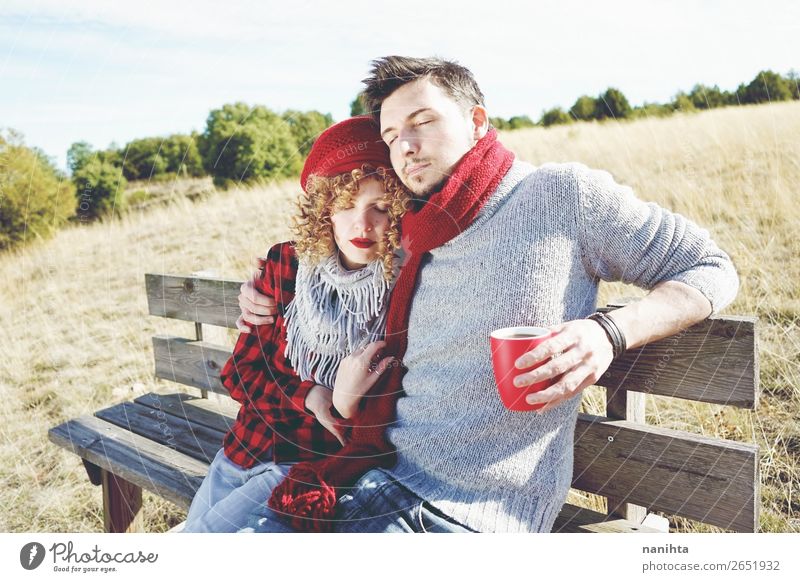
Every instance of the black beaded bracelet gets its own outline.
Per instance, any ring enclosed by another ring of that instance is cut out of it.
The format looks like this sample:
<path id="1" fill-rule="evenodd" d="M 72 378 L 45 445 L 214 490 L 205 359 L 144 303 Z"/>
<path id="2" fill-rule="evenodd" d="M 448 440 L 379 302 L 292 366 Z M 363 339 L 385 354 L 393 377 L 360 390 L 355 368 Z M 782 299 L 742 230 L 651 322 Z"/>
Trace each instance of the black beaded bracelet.
<path id="1" fill-rule="evenodd" d="M 613 359 L 616 360 L 627 350 L 626 340 L 624 335 L 612 318 L 601 312 L 597 312 L 586 318 L 596 321 L 602 327 L 609 339 L 612 345 L 613 355 Z"/>

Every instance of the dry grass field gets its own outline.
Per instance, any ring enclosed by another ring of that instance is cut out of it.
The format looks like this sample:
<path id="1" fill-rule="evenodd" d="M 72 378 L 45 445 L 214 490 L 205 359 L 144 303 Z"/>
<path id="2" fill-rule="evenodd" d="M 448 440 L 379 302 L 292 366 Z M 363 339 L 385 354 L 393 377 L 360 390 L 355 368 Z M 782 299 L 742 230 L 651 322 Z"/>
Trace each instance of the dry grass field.
<path id="1" fill-rule="evenodd" d="M 295 181 L 258 188 L 227 191 L 193 201 L 182 199 L 101 223 L 71 226 L 49 240 L 0 256 L 0 413 L 2 417 L 0 477 L 0 531 L 102 531 L 101 489 L 90 485 L 79 459 L 48 442 L 47 430 L 56 424 L 141 393 L 166 388 L 152 378 L 153 358 L 150 337 L 156 333 L 193 334 L 193 325 L 148 317 L 144 289 L 144 272 L 188 273 L 209 268 L 226 277 L 243 278 L 253 270 L 254 259 L 273 243 L 287 237 Z M 795 231 L 800 225 L 800 102 L 788 102 L 765 106 L 733 108 L 629 123 L 583 124 L 515 131 L 501 137 L 520 157 L 534 163 L 575 160 L 610 171 L 618 181 L 631 185 L 641 199 L 652 200 L 689 217 L 708 229 L 736 264 L 742 281 L 739 297 L 725 312 L 759 316 L 762 396 L 759 411 L 749 412 L 647 396 L 648 422 L 673 428 L 688 422 L 707 435 L 758 443 L 761 448 L 762 508 L 761 531 L 800 532 L 800 242 Z M 145 528 L 160 532 L 183 519 L 183 513 L 171 504 L 145 492 Z M 603 285 L 599 303 L 621 296 L 642 296 L 641 290 L 620 285 Z M 589 388 L 584 397 L 584 410 L 595 412 L 603 407 L 602 391 Z M 670 524 L 679 531 L 717 531 L 680 518 Z M 602 509 L 603 499 L 571 493 L 571 501 Z M 220 340 L 233 337 L 231 332 L 219 331 Z"/>

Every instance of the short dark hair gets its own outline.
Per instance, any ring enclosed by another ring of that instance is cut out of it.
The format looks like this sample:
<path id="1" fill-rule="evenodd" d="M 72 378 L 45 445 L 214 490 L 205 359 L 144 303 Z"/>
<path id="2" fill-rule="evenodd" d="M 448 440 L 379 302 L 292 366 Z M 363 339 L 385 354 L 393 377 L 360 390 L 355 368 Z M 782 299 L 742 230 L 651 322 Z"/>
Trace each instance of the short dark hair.
<path id="1" fill-rule="evenodd" d="M 379 124 L 382 102 L 396 90 L 407 83 L 423 78 L 428 78 L 452 98 L 466 109 L 475 105 L 484 105 L 484 97 L 470 70 L 454 62 L 436 58 L 418 58 L 398 56 L 388 56 L 371 61 L 370 76 L 361 81 L 367 86 L 363 92 L 363 101 L 367 111 Z"/>

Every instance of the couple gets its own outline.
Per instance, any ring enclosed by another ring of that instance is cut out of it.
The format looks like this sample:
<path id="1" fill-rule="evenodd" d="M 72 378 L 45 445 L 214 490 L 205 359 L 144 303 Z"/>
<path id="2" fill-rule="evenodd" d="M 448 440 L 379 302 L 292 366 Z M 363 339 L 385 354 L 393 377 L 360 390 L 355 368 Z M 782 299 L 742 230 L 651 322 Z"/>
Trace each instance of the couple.
<path id="1" fill-rule="evenodd" d="M 693 221 L 637 198 L 608 174 L 575 163 L 532 166 L 513 158 L 490 128 L 482 94 L 470 71 L 449 61 L 391 56 L 375 60 L 364 94 L 377 126 L 356 117 L 322 133 L 305 164 L 297 242 L 273 246 L 255 280 L 242 286 L 243 330 L 222 380 L 242 407 L 189 511 L 187 531 L 489 531 L 550 532 L 571 485 L 575 426 L 582 390 L 596 381 L 623 351 L 679 332 L 730 304 L 738 289 L 738 276 L 728 256 Z M 514 379 L 519 387 L 556 377 L 555 385 L 527 398 L 546 405 L 536 413 L 511 412 L 502 407 L 493 382 L 488 337 L 494 329 L 519 325 L 548 327 L 557 334 L 517 361 L 520 370 L 542 361 L 547 363 Z M 599 280 L 627 282 L 651 291 L 644 299 L 617 310 L 601 322 L 593 319 Z"/>

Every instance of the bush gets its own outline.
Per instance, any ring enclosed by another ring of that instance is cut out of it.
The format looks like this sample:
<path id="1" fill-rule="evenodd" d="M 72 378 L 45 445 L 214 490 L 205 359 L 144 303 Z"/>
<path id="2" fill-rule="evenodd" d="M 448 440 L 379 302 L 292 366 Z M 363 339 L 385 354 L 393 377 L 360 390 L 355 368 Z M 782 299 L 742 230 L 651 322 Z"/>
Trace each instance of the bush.
<path id="1" fill-rule="evenodd" d="M 675 112 L 671 104 L 647 103 L 646 101 L 642 106 L 636 107 L 633 109 L 629 117 L 634 118 L 663 117 L 670 115 Z"/>
<path id="2" fill-rule="evenodd" d="M 200 177 L 205 175 L 202 159 L 199 150 L 198 145 L 199 135 L 195 133 L 191 135 L 174 134 L 162 141 L 160 155 L 166 160 L 166 174 L 173 174 L 184 177 Z"/>
<path id="3" fill-rule="evenodd" d="M 557 107 L 544 112 L 541 118 L 540 123 L 546 127 L 557 124 L 564 124 L 569 123 L 573 120 L 571 116 L 560 108 Z"/>
<path id="4" fill-rule="evenodd" d="M 281 117 L 288 123 L 299 154 L 303 159 L 307 156 L 314 142 L 320 133 L 333 124 L 333 117 L 329 114 L 323 114 L 316 111 L 302 112 L 298 111 L 288 110 Z"/>
<path id="5" fill-rule="evenodd" d="M 527 116 L 512 116 L 508 121 L 509 127 L 511 130 L 527 128 L 531 127 L 535 127 L 536 124 Z"/>
<path id="6" fill-rule="evenodd" d="M 622 92 L 614 88 L 608 88 L 605 93 L 599 96 L 597 100 L 597 119 L 613 118 L 616 119 L 623 119 L 629 116 L 632 110 L 627 99 Z"/>
<path id="7" fill-rule="evenodd" d="M 598 119 L 598 99 L 585 95 L 578 98 L 569 111 L 572 117 L 578 120 L 586 121 L 596 119 Z"/>
<path id="8" fill-rule="evenodd" d="M 726 91 L 721 91 L 718 86 L 708 87 L 701 84 L 696 84 L 688 95 L 695 109 L 708 109 L 722 107 L 730 104 L 732 97 L 730 93 Z"/>
<path id="9" fill-rule="evenodd" d="M 792 95 L 792 99 L 796 100 L 800 99 L 800 77 L 795 69 L 789 71 L 787 78 L 787 82 Z"/>
<path id="10" fill-rule="evenodd" d="M 789 100 L 792 99 L 792 92 L 789 82 L 778 74 L 769 70 L 765 70 L 758 73 L 757 75 L 744 90 L 744 97 L 741 102 L 748 103 L 760 103 Z"/>
<path id="11" fill-rule="evenodd" d="M 695 107 L 693 101 L 689 96 L 682 92 L 678 92 L 671 103 L 671 108 L 675 111 L 688 112 L 695 111 Z"/>
<path id="12" fill-rule="evenodd" d="M 125 210 L 126 204 L 123 194 L 128 183 L 122 174 L 122 170 L 100 156 L 92 156 L 78 171 L 73 174 L 73 181 L 77 190 L 78 202 L 78 218 L 82 220 L 91 219 L 109 215 L 115 212 L 121 212 Z"/>
<path id="13" fill-rule="evenodd" d="M 215 185 L 226 185 L 232 182 L 249 182 L 255 180 L 294 176 L 298 174 L 302 166 L 302 160 L 296 154 L 297 148 L 289 126 L 280 116 L 263 106 L 250 107 L 244 103 L 238 102 L 212 111 L 208 116 L 206 128 L 201 140 L 201 150 L 205 170 L 214 177 Z"/>
<path id="14" fill-rule="evenodd" d="M 66 176 L 57 170 L 43 153 L 25 146 L 19 133 L 12 132 L 0 135 L 0 249 L 8 249 L 28 239 L 49 237 L 75 213 L 76 204 L 75 189 Z"/>
<path id="15" fill-rule="evenodd" d="M 489 120 L 491 125 L 499 131 L 502 130 L 506 130 L 510 129 L 510 124 L 504 119 L 500 117 L 490 117 Z"/>
<path id="16" fill-rule="evenodd" d="M 141 138 L 129 142 L 123 152 L 122 171 L 127 180 L 139 180 L 151 178 L 152 176 L 166 172 L 167 168 L 167 161 L 160 153 L 162 141 L 160 138 Z"/>
<path id="17" fill-rule="evenodd" d="M 365 106 L 363 93 L 358 93 L 350 105 L 350 115 L 353 116 L 365 115 L 368 113 Z"/>

